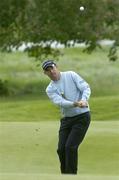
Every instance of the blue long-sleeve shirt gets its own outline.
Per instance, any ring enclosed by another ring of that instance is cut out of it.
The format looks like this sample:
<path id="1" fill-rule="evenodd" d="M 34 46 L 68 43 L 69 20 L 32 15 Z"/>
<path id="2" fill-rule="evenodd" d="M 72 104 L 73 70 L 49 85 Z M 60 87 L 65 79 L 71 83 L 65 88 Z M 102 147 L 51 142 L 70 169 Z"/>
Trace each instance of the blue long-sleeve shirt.
<path id="1" fill-rule="evenodd" d="M 80 101 L 81 100 L 88 101 L 89 97 L 90 97 L 91 91 L 89 86 L 87 82 L 80 76 L 76 73 L 72 71 L 69 71 L 65 72 L 60 72 L 60 79 L 57 81 L 51 81 L 47 88 L 46 87 L 46 92 L 48 96 L 54 104 L 60 106 L 62 113 L 64 117 L 71 117 L 89 111 L 89 105 L 86 107 L 81 108 L 79 107 L 74 107 L 74 102 Z"/>

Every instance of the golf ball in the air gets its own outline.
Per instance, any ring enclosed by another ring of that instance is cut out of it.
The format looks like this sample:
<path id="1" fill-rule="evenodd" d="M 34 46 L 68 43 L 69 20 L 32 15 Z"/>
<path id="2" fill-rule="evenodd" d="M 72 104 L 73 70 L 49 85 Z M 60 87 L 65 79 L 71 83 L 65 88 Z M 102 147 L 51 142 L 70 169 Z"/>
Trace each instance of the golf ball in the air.
<path id="1" fill-rule="evenodd" d="M 82 5 L 80 8 L 80 11 L 83 11 L 84 9 L 84 7 Z"/>

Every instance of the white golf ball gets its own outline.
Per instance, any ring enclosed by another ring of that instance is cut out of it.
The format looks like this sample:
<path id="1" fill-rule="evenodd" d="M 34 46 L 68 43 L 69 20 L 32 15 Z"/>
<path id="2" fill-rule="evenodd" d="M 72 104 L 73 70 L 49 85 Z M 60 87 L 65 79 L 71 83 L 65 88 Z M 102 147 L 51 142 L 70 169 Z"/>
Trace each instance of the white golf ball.
<path id="1" fill-rule="evenodd" d="M 84 9 L 84 7 L 82 5 L 80 8 L 80 11 L 83 11 Z"/>

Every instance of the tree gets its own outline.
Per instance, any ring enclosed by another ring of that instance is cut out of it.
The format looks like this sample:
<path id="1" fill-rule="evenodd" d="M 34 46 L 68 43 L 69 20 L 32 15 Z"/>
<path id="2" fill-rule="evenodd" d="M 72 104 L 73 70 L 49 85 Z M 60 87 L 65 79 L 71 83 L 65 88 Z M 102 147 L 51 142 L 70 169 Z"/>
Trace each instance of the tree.
<path id="1" fill-rule="evenodd" d="M 47 55 L 51 54 L 55 56 L 59 54 L 59 51 L 56 49 L 52 49 L 51 46 L 54 41 L 58 43 L 64 44 L 66 46 L 70 46 L 70 42 L 73 41 L 74 43 L 79 42 L 85 42 L 87 46 L 86 49 L 89 53 L 93 50 L 98 46 L 100 47 L 99 40 L 105 39 L 110 39 L 115 41 L 115 42 L 110 49 L 109 54 L 109 58 L 113 61 L 117 59 L 116 51 L 116 47 L 119 46 L 119 10 L 119 1 L 117 0 L 80 0 L 43 0 L 5 0 L 0 2 L 0 46 L 1 50 L 11 50 L 11 47 L 19 47 L 23 42 L 27 44 L 27 43 L 31 42 L 32 43 L 30 47 L 26 48 L 30 55 L 41 58 L 42 55 Z M 79 8 L 80 6 L 84 6 L 85 10 L 80 12 Z"/>
<path id="2" fill-rule="evenodd" d="M 8 50 L 11 45 L 14 46 L 15 46 L 21 43 L 23 35 L 24 27 L 25 14 L 26 8 L 26 0 L 19 0 L 21 1 L 15 0 L 3 0 L 5 1 L 0 1 L 0 10 L 1 8 L 0 15 L 0 46 L 1 50 Z"/>

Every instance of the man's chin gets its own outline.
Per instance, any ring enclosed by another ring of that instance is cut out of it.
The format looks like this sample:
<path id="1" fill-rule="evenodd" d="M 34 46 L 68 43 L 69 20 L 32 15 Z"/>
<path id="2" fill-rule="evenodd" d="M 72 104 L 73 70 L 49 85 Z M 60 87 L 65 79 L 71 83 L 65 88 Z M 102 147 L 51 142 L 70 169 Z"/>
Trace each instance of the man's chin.
<path id="1" fill-rule="evenodd" d="M 57 81 L 59 79 L 57 77 L 53 77 L 51 78 L 53 81 Z"/>

